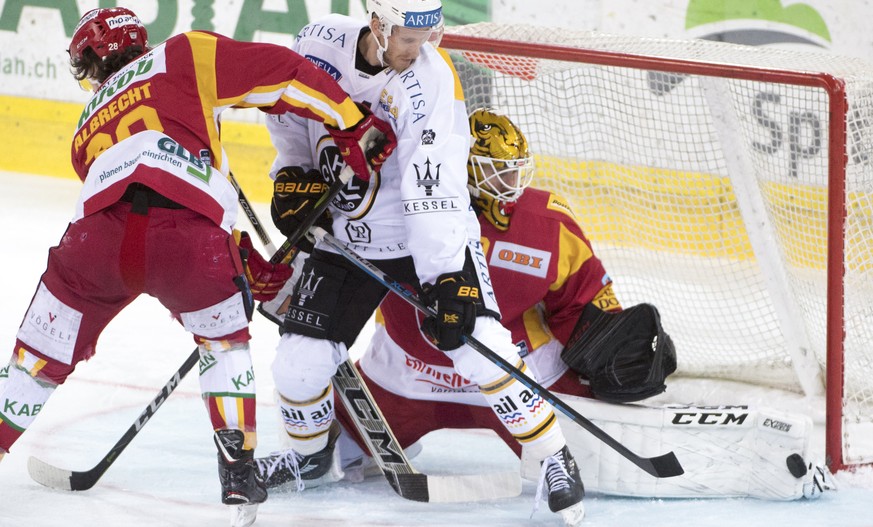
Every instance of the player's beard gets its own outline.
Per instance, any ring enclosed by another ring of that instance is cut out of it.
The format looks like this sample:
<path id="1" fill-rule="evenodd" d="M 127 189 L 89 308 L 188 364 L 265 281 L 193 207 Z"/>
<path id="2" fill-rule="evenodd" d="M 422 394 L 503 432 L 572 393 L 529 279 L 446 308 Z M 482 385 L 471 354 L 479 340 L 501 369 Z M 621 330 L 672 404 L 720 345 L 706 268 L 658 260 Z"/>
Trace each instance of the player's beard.
<path id="1" fill-rule="evenodd" d="M 411 59 L 400 56 L 395 56 L 395 55 L 390 48 L 384 52 L 384 57 L 385 61 L 388 66 L 399 73 L 409 68 L 414 63 L 416 59 Z"/>

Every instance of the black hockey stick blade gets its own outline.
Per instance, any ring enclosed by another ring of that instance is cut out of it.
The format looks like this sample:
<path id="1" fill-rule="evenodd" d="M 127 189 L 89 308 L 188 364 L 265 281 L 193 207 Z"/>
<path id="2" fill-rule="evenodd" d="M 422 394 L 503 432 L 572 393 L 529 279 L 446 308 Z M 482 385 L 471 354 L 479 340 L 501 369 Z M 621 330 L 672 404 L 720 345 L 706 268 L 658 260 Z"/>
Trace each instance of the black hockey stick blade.
<path id="1" fill-rule="evenodd" d="M 28 472 L 33 480 L 45 486 L 62 490 L 80 491 L 92 488 L 117 458 L 171 394 L 185 376 L 199 360 L 199 349 L 195 348 L 191 354 L 165 385 L 157 396 L 145 409 L 119 440 L 101 460 L 91 469 L 84 471 L 73 471 L 60 468 L 32 456 L 28 460 Z"/>
<path id="2" fill-rule="evenodd" d="M 410 462 L 353 363 L 348 360 L 340 364 L 333 378 L 334 387 L 353 420 L 358 431 L 372 453 L 374 462 L 378 465 L 393 490 L 401 497 L 414 501 L 436 503 L 453 503 L 489 500 L 518 496 L 523 489 L 519 471 L 510 471 L 498 473 L 462 475 L 431 475 L 420 473 Z"/>
<path id="3" fill-rule="evenodd" d="M 672 477 L 682 475 L 684 470 L 673 452 L 650 458 L 639 456 L 539 384 L 472 336 L 466 336 L 466 343 L 535 393 L 607 445 L 650 475 L 660 478 Z M 323 229 L 317 227 L 312 229 L 314 236 L 318 239 L 324 241 L 352 263 L 416 308 L 427 315 L 434 315 L 435 311 L 420 300 L 416 294 L 390 277 L 373 264 L 356 253 Z"/>
<path id="4" fill-rule="evenodd" d="M 394 491 L 400 496 L 406 499 L 421 502 L 429 502 L 430 498 L 428 490 L 428 476 L 420 473 L 400 474 L 394 472 L 387 468 L 383 468 L 384 475 Z"/>
<path id="5" fill-rule="evenodd" d="M 651 470 L 643 469 L 650 474 L 663 478 L 679 476 L 684 474 L 684 470 L 674 452 L 670 452 L 656 457 L 647 458 L 649 463 L 651 463 Z"/>

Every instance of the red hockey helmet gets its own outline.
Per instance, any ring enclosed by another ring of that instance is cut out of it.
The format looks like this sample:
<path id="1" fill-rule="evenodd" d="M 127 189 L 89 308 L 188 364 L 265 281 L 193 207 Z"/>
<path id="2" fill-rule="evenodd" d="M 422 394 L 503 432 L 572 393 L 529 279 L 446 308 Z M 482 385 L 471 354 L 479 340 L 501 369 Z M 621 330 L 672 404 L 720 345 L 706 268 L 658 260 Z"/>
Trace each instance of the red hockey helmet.
<path id="1" fill-rule="evenodd" d="M 79 60 L 86 49 L 90 48 L 102 59 L 114 52 L 119 52 L 132 45 L 142 46 L 144 50 L 148 48 L 148 41 L 146 28 L 135 14 L 126 8 L 117 7 L 115 8 L 100 8 L 89 11 L 80 20 L 75 30 L 68 52 L 73 60 Z"/>

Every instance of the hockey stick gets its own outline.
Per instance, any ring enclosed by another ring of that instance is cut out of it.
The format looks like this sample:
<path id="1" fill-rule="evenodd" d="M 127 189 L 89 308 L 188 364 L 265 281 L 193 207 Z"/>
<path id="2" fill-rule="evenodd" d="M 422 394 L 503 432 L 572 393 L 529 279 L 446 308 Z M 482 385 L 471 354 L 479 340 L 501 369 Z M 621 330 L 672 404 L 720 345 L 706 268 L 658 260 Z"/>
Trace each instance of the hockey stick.
<path id="1" fill-rule="evenodd" d="M 86 471 L 72 471 L 59 468 L 32 456 L 28 459 L 28 472 L 33 480 L 45 486 L 62 490 L 82 491 L 92 488 L 161 406 L 180 383 L 185 376 L 199 360 L 199 349 L 195 348 L 191 354 L 165 385 L 155 399 L 147 406 L 136 420 L 96 466 Z"/>
<path id="2" fill-rule="evenodd" d="M 367 444 L 375 462 L 394 491 L 403 498 L 421 502 L 444 503 L 479 501 L 518 496 L 522 489 L 520 474 L 516 471 L 491 474 L 436 476 L 420 473 L 410 462 L 384 417 L 353 362 L 349 359 L 340 365 L 332 380 L 358 431 Z M 283 322 L 260 303 L 257 310 L 266 318 L 280 327 Z M 260 223 L 252 207 L 247 202 L 243 209 L 254 227 Z M 269 235 L 265 232 L 261 239 L 269 242 Z M 239 187 L 231 173 L 232 184 Z M 297 255 L 295 250 L 287 264 Z M 240 191 L 240 202 L 246 199 Z M 310 215 L 316 215 L 318 207 Z"/>
<path id="3" fill-rule="evenodd" d="M 242 189 L 238 183 L 232 172 L 229 172 L 229 179 L 231 183 L 238 195 L 238 201 L 263 245 L 269 254 L 274 254 L 276 249 L 263 225 L 259 220 L 255 212 L 252 208 L 251 203 L 245 195 Z"/>
<path id="4" fill-rule="evenodd" d="M 394 491 L 403 498 L 420 502 L 441 503 L 469 502 L 518 496 L 522 489 L 520 474 L 516 471 L 486 474 L 437 476 L 421 473 L 411 464 L 393 433 L 352 361 L 348 360 L 339 365 L 337 372 L 333 377 L 333 383 L 361 435 L 364 439 L 374 459 Z"/>
<path id="5" fill-rule="evenodd" d="M 631 451 L 579 413 L 472 336 L 468 334 L 466 341 L 472 348 L 486 357 L 507 373 L 557 408 L 568 417 L 627 459 L 652 476 L 663 478 L 677 476 L 683 474 L 684 470 L 673 452 L 650 458 L 642 457 Z M 428 315 L 437 314 L 433 308 L 424 304 L 416 294 L 384 273 L 374 265 L 347 247 L 323 229 L 316 227 L 311 230 L 317 240 L 325 242 L 354 264 L 422 312 Z"/>

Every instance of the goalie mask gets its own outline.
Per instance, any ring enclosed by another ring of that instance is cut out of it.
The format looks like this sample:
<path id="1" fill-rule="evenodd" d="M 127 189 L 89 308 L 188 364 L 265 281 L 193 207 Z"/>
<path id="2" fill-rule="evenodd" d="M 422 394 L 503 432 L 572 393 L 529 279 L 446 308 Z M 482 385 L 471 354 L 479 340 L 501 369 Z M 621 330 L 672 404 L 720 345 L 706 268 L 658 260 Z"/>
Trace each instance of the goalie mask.
<path id="1" fill-rule="evenodd" d="M 72 60 L 80 60 L 87 49 L 92 49 L 100 59 L 104 59 L 112 53 L 122 51 L 131 46 L 141 46 L 144 50 L 148 48 L 148 38 L 146 29 L 137 16 L 131 11 L 124 7 L 94 9 L 83 15 L 76 28 L 68 51 Z"/>
<path id="2" fill-rule="evenodd" d="M 491 108 L 482 108 L 474 111 L 469 118 L 473 142 L 468 160 L 468 185 L 475 202 L 485 217 L 498 229 L 504 231 L 508 229 L 513 206 L 532 181 L 534 173 L 534 162 L 528 150 L 527 140 L 519 128 L 506 116 Z"/>

